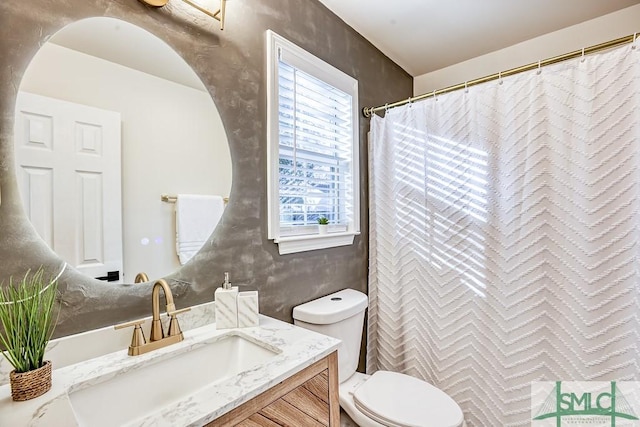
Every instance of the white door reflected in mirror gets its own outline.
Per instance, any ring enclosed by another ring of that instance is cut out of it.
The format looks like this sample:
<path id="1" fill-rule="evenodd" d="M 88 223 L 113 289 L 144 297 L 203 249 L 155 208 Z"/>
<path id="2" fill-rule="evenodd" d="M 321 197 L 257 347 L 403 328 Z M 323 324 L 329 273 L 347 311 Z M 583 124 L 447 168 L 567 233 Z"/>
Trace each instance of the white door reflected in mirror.
<path id="1" fill-rule="evenodd" d="M 93 277 L 109 277 L 110 272 L 118 272 L 123 270 L 121 188 L 121 119 L 119 113 L 32 94 L 21 92 L 16 106 L 15 151 L 19 189 L 27 216 L 38 233 L 53 250 L 83 273 Z"/>
<path id="2" fill-rule="evenodd" d="M 225 131 L 218 112 L 207 90 L 194 72 L 176 52 L 154 35 L 134 25 L 113 18 L 97 17 L 72 23 L 51 37 L 34 57 L 21 82 L 20 91 L 105 110 L 118 112 L 121 116 L 122 239 L 123 267 L 121 272 L 122 282 L 132 284 L 137 273 L 146 272 L 151 279 L 164 277 L 180 267 L 176 250 L 175 205 L 160 201 L 160 194 L 192 194 L 228 196 L 231 188 L 231 159 Z M 75 267 L 80 267 L 78 262 L 61 253 L 61 257 Z M 16 153 L 20 136 L 16 130 Z M 75 230 L 81 227 L 76 221 Z"/>

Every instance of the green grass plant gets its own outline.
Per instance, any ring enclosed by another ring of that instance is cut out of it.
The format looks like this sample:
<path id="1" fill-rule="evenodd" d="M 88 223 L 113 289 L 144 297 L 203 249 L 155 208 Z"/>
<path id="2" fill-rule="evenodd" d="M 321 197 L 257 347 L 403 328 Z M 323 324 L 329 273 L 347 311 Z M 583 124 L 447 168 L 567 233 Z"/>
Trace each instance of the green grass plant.
<path id="1" fill-rule="evenodd" d="M 328 225 L 329 223 L 329 222 L 328 218 L 322 216 L 318 218 L 317 221 L 319 225 Z"/>
<path id="2" fill-rule="evenodd" d="M 4 329 L 0 331 L 0 343 L 4 349 L 2 353 L 15 369 L 17 373 L 23 373 L 42 367 L 45 350 L 55 327 L 53 320 L 53 310 L 57 294 L 57 282 L 46 279 L 42 266 L 35 273 L 27 272 L 22 280 L 14 282 L 10 277 L 9 285 L 5 287 L 0 283 L 0 323 Z"/>

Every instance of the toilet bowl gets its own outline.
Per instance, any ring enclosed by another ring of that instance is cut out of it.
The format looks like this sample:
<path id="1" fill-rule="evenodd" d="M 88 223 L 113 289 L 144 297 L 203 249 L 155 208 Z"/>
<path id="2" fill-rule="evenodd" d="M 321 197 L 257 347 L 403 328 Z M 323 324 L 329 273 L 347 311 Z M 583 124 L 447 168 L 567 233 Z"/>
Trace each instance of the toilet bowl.
<path id="1" fill-rule="evenodd" d="M 340 407 L 361 427 L 465 427 L 462 410 L 453 399 L 441 390 L 422 380 L 403 374 L 386 371 L 379 371 L 370 376 L 356 372 L 359 357 L 364 316 L 368 304 L 366 294 L 350 289 L 346 289 L 295 307 L 293 312 L 294 324 L 342 340 L 338 350 L 339 382 L 339 393 Z"/>

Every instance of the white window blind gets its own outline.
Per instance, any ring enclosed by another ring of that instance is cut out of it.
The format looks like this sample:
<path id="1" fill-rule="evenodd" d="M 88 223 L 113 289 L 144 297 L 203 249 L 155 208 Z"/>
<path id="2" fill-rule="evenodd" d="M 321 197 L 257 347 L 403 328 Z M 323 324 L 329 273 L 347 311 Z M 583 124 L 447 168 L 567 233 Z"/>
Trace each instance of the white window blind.
<path id="1" fill-rule="evenodd" d="M 280 60 L 278 64 L 279 72 L 279 186 L 280 224 L 282 233 L 316 232 L 317 218 L 327 217 L 331 224 L 346 230 L 353 215 L 351 166 L 352 162 L 352 135 L 353 119 L 351 110 L 352 96 Z"/>
<path id="2" fill-rule="evenodd" d="M 326 217 L 329 221 L 329 236 L 350 233 L 352 243 L 354 234 L 359 234 L 358 166 L 357 81 L 269 31 L 268 43 L 270 64 L 268 117 L 269 129 L 269 236 L 282 246 L 282 239 L 291 236 L 318 236 L 318 217 Z M 303 244 L 304 250 L 348 244 L 343 238 L 339 244 L 317 245 L 311 248 Z"/>

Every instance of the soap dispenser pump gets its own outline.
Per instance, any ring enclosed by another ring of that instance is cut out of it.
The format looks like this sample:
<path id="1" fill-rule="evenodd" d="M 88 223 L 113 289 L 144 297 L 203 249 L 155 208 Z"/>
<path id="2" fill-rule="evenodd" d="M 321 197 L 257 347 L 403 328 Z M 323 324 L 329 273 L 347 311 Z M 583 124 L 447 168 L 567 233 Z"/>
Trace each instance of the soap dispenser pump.
<path id="1" fill-rule="evenodd" d="M 238 313 L 237 308 L 238 286 L 232 286 L 229 277 L 229 272 L 224 272 L 224 281 L 221 286 L 216 289 L 214 294 L 216 313 L 216 328 L 221 329 L 236 328 L 238 325 Z"/>

